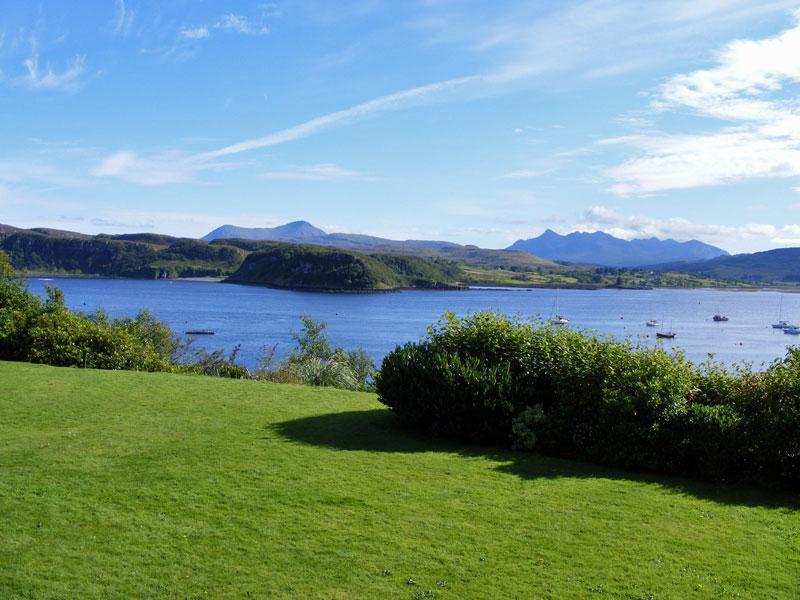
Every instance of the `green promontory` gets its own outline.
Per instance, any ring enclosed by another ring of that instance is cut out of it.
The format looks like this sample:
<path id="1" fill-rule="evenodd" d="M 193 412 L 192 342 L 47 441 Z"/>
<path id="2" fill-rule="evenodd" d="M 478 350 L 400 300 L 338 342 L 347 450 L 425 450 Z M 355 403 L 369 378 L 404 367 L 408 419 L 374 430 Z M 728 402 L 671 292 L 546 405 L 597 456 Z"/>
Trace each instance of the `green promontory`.
<path id="1" fill-rule="evenodd" d="M 275 243 L 247 255 L 239 269 L 228 278 L 227 282 L 255 284 L 281 288 L 335 291 L 384 291 L 410 287 L 429 288 L 456 288 L 459 275 L 463 275 L 459 267 L 445 261 L 406 256 L 386 255 L 367 255 L 328 247 Z"/>

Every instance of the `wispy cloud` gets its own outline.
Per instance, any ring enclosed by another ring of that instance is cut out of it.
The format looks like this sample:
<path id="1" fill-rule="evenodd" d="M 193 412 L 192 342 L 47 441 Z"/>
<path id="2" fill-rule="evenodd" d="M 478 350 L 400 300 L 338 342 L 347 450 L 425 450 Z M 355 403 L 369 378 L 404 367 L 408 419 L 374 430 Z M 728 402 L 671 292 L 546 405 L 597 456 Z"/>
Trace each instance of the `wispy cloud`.
<path id="1" fill-rule="evenodd" d="M 262 23 L 254 23 L 248 18 L 244 16 L 236 14 L 225 14 L 214 24 L 214 28 L 226 31 L 252 35 L 261 35 L 268 34 L 270 31 L 268 27 Z"/>
<path id="2" fill-rule="evenodd" d="M 652 105 L 656 112 L 688 110 L 699 116 L 714 119 L 723 124 L 714 131 L 697 134 L 680 134 L 657 133 L 610 140 L 604 143 L 628 143 L 639 149 L 640 155 L 608 170 L 608 175 L 616 181 L 611 190 L 620 195 L 722 184 L 755 177 L 783 177 L 800 175 L 800 112 L 796 99 L 784 93 L 786 84 L 800 83 L 800 11 L 796 25 L 772 37 L 759 40 L 737 40 L 726 45 L 716 54 L 714 67 L 675 76 L 661 86 Z"/>
<path id="3" fill-rule="evenodd" d="M 105 158 L 90 171 L 91 175 L 98 177 L 116 177 L 123 180 L 144 185 L 158 185 L 187 182 L 192 179 L 196 172 L 211 168 L 209 164 L 199 162 L 192 165 L 186 165 L 185 156 L 175 151 L 167 152 L 149 157 L 142 157 L 132 152 L 120 151 Z"/>
<path id="4" fill-rule="evenodd" d="M 116 0 L 117 13 L 112 22 L 115 34 L 126 35 L 130 32 L 135 16 L 134 11 L 127 8 L 124 0 Z"/>
<path id="5" fill-rule="evenodd" d="M 619 56 L 637 49 L 642 67 L 648 60 L 657 60 L 663 49 L 678 46 L 677 42 L 697 32 L 692 26 L 712 28 L 724 21 L 739 20 L 779 10 L 791 3 L 787 0 L 758 3 L 748 0 L 718 0 L 697 6 L 674 0 L 642 5 L 616 0 L 585 0 L 533 19 L 517 14 L 506 14 L 492 22 L 463 26 L 455 19 L 443 19 L 439 34 L 445 43 L 461 43 L 475 53 L 501 57 L 494 66 L 481 72 L 418 86 L 382 96 L 258 137 L 243 140 L 215 150 L 188 156 L 184 160 L 188 172 L 193 163 L 205 163 L 222 157 L 296 141 L 330 128 L 377 114 L 423 104 L 466 99 L 503 93 L 524 82 L 535 81 L 538 76 L 583 65 L 584 73 L 597 68 L 610 69 L 619 68 Z M 238 15 L 226 15 L 205 29 L 217 28 L 244 33 L 266 33 L 267 29 Z M 130 166 L 140 158 L 127 152 Z M 126 170 L 120 169 L 112 174 L 124 178 Z"/>
<path id="6" fill-rule="evenodd" d="M 120 151 L 106 158 L 92 171 L 93 175 L 103 177 L 117 177 L 128 181 L 154 185 L 188 180 L 196 172 L 212 168 L 216 160 L 228 156 L 298 140 L 333 126 L 384 111 L 393 110 L 430 100 L 433 95 L 444 94 L 478 81 L 479 77 L 464 77 L 413 88 L 384 96 L 312 119 L 298 125 L 280 130 L 262 137 L 246 140 L 211 151 L 180 157 L 170 154 L 148 157 L 142 157 L 130 151 Z"/>
<path id="7" fill-rule="evenodd" d="M 260 173 L 260 177 L 268 179 L 304 181 L 331 181 L 342 180 L 363 179 L 368 178 L 364 174 L 333 164 L 317 164 L 319 165 L 293 167 L 289 169 L 268 171 Z"/>
<path id="8" fill-rule="evenodd" d="M 209 38 L 213 31 L 232 33 L 256 36 L 269 34 L 270 30 L 263 20 L 266 15 L 272 15 L 273 13 L 263 9 L 261 19 L 255 20 L 244 15 L 231 13 L 223 15 L 213 22 L 208 24 L 185 27 L 179 30 L 179 37 L 194 40 Z"/>
<path id="9" fill-rule="evenodd" d="M 505 174 L 501 177 L 510 179 L 527 178 L 533 178 L 542 176 L 553 172 L 553 168 L 537 169 L 521 169 L 512 171 Z"/>
<path id="10" fill-rule="evenodd" d="M 758 223 L 751 223 L 740 225 L 728 225 L 696 223 L 684 218 L 677 217 L 661 219 L 643 216 L 630 216 L 604 206 L 593 206 L 585 212 L 582 220 L 574 225 L 574 229 L 581 231 L 594 231 L 601 230 L 624 239 L 657 237 L 661 239 L 670 238 L 681 241 L 697 239 L 730 247 L 739 246 L 745 241 L 755 241 L 772 245 L 800 244 L 800 225 L 793 224 L 777 225 Z"/>
<path id="11" fill-rule="evenodd" d="M 35 52 L 23 62 L 26 70 L 26 74 L 15 79 L 17 84 L 32 90 L 54 90 L 75 91 L 79 86 L 79 79 L 85 70 L 85 57 L 77 54 L 63 71 L 57 72 L 49 65 L 43 68 L 40 67 L 39 54 Z"/>
<path id="12" fill-rule="evenodd" d="M 189 28 L 185 28 L 180 30 L 179 35 L 186 38 L 193 39 L 201 39 L 209 37 L 210 33 L 207 27 L 201 26 L 202 27 Z"/>

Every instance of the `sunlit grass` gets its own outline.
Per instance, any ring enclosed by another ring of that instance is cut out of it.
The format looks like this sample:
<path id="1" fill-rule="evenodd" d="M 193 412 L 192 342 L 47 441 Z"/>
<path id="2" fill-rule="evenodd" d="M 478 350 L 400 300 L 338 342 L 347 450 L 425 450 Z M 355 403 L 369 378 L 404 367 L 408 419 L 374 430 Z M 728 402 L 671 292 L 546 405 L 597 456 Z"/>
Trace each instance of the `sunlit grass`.
<path id="1" fill-rule="evenodd" d="M 65 597 L 538 598 L 610 597 L 621 598 L 797 598 L 800 594 L 800 511 L 794 497 L 624 472 L 526 454 L 424 440 L 403 431 L 370 394 L 175 375 L 93 371 L 0 363 L 0 597 Z"/>

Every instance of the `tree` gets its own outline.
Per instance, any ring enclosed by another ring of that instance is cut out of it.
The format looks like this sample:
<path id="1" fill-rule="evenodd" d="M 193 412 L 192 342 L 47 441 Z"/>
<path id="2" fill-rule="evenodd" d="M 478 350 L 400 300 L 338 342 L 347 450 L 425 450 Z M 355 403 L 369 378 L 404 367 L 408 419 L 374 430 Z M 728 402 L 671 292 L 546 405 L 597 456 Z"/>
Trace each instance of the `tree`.
<path id="1" fill-rule="evenodd" d="M 12 277 L 14 273 L 14 270 L 9 257 L 3 250 L 0 250 L 0 278 L 6 279 Z"/>

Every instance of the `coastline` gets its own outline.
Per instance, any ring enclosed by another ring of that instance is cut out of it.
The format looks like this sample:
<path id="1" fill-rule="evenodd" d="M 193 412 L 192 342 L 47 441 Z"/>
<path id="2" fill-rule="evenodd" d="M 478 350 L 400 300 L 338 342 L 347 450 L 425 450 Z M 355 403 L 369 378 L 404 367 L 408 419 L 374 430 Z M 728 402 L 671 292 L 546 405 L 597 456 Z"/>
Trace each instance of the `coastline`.
<path id="1" fill-rule="evenodd" d="M 231 281 L 223 277 L 194 277 L 160 278 L 131 277 L 76 273 L 51 273 L 27 272 L 16 275 L 26 279 L 89 279 L 151 281 L 171 281 L 238 284 L 301 292 L 359 294 L 375 294 L 405 291 L 459 291 L 489 289 L 551 289 L 592 291 L 600 290 L 646 291 L 679 289 L 688 291 L 699 290 L 706 290 L 740 292 L 752 292 L 767 291 L 785 293 L 800 293 L 800 286 L 784 287 L 774 285 L 754 286 L 704 286 L 692 287 L 670 286 L 628 287 L 609 286 L 573 283 L 523 283 L 519 284 L 483 282 L 461 282 L 456 285 L 448 285 L 440 287 L 403 287 L 383 289 L 313 288 L 298 286 L 280 286 L 251 282 Z"/>

